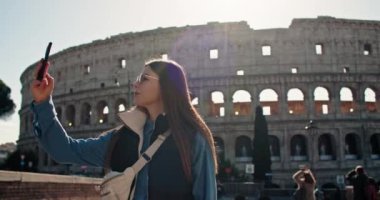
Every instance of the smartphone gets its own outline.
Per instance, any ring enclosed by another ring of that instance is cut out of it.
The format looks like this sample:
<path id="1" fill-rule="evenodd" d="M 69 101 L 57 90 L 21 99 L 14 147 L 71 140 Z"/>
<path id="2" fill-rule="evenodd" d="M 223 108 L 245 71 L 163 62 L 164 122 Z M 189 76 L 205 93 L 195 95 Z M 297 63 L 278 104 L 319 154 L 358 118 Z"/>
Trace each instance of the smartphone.
<path id="1" fill-rule="evenodd" d="M 50 52 L 51 46 L 52 46 L 52 42 L 49 42 L 48 46 L 47 47 L 45 53 L 45 57 L 40 61 L 42 62 L 41 67 L 37 73 L 37 80 L 42 81 L 42 80 L 46 74 L 48 69 L 48 65 L 47 65 Z"/>

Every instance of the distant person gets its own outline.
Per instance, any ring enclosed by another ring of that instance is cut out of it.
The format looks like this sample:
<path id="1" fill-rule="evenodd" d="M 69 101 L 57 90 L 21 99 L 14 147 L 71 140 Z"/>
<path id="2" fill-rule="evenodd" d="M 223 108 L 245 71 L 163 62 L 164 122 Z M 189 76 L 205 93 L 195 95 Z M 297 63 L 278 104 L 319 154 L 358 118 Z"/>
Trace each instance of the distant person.
<path id="1" fill-rule="evenodd" d="M 316 185 L 316 181 L 310 169 L 306 166 L 304 166 L 298 171 L 293 175 L 293 179 L 297 184 L 297 188 L 293 196 L 295 200 L 315 200 L 314 189 Z"/>
<path id="2" fill-rule="evenodd" d="M 365 172 L 364 168 L 360 165 L 359 164 L 356 168 L 350 171 L 346 174 L 346 181 L 347 179 L 352 186 L 353 184 L 353 192 L 354 200 L 367 200 L 368 198 L 366 192 L 366 187 L 368 184 L 368 177 Z"/>
<path id="3" fill-rule="evenodd" d="M 379 188 L 374 178 L 370 177 L 368 179 L 368 184 L 366 188 L 366 194 L 368 195 L 368 199 L 371 200 L 377 200 L 377 193 L 379 189 Z"/>

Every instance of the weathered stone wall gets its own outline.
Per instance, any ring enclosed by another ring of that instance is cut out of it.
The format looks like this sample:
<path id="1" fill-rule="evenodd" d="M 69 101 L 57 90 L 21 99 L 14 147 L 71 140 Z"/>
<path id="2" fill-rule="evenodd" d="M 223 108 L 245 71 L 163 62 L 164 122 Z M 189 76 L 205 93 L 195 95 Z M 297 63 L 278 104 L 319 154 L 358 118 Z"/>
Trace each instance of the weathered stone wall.
<path id="1" fill-rule="evenodd" d="M 75 199 L 88 200 L 96 200 L 100 199 L 100 193 L 95 188 L 95 186 L 100 184 L 101 179 L 71 176 L 53 175 L 33 173 L 18 172 L 4 171 L 0 171 L 0 199 L 6 199 L 13 200 L 26 199 L 30 200 L 39 199 L 48 199 L 71 200 Z"/>
<path id="2" fill-rule="evenodd" d="M 315 171 L 321 183 L 336 182 L 336 175 L 342 175 L 358 164 L 364 165 L 370 175 L 379 179 L 380 155 L 373 148 L 380 135 L 380 22 L 374 21 L 339 19 L 328 17 L 319 17 L 315 19 L 294 19 L 289 27 L 260 30 L 251 29 L 246 22 L 220 23 L 209 23 L 205 25 L 164 28 L 135 33 L 125 33 L 67 49 L 52 55 L 50 73 L 55 77 L 56 85 L 53 97 L 59 119 L 69 134 L 74 138 L 95 137 L 101 132 L 119 124 L 116 114 L 120 105 L 127 107 L 132 105 L 130 84 L 140 72 L 145 61 L 150 58 L 165 55 L 183 65 L 189 78 L 189 85 L 194 98 L 198 100 L 197 107 L 215 135 L 223 144 L 224 158 L 230 160 L 243 170 L 250 161 L 250 149 L 253 137 L 254 108 L 258 105 L 269 107 L 273 113 L 267 116 L 269 133 L 278 143 L 278 154 L 272 165 L 274 181 L 282 185 L 289 183 L 290 177 L 300 164 L 309 164 Z M 31 122 L 33 118 L 29 106 L 31 99 L 29 88 L 35 64 L 27 68 L 21 76 L 22 90 L 22 107 L 19 112 L 20 116 L 20 138 L 17 145 L 22 149 L 35 151 L 39 156 L 39 169 L 45 171 L 58 171 L 62 166 L 55 165 L 43 150 L 39 148 L 33 134 Z M 304 156 L 295 157 L 292 143 L 300 137 L 306 148 Z M 330 143 L 331 159 L 321 159 L 320 144 L 326 137 Z M 273 102 L 260 101 L 264 89 L 272 89 L 277 95 L 277 101 Z M 328 101 L 315 101 L 315 91 L 316 87 L 324 87 L 328 92 Z M 288 92 L 296 87 L 303 93 L 303 101 L 288 101 Z M 343 87 L 349 88 L 353 94 L 353 101 L 341 102 L 340 93 Z M 211 94 L 216 91 L 223 93 L 223 103 L 212 104 Z M 242 90 L 249 94 L 249 101 L 237 102 L 234 95 Z M 369 87 L 375 94 L 375 102 L 365 102 L 365 92 Z M 309 120 L 314 120 L 317 129 L 312 132 L 304 130 Z M 247 156 L 241 157 L 238 152 L 244 142 L 248 144 Z M 346 149 L 347 142 L 356 147 L 355 156 Z M 328 113 L 321 114 L 321 104 L 328 105 Z M 106 106 L 109 111 L 105 120 L 101 110 Z M 222 117 L 219 112 L 220 107 L 225 110 Z M 354 143 L 350 143 L 351 138 L 355 138 Z M 126 65 L 120 64 L 123 59 Z"/>

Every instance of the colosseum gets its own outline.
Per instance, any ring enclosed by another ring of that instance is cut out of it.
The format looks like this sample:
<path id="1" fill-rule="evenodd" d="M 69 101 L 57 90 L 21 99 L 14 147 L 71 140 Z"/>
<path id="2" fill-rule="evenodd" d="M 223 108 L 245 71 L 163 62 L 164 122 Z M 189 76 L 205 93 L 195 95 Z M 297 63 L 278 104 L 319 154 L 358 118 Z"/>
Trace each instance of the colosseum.
<path id="1" fill-rule="evenodd" d="M 55 77 L 56 83 L 53 97 L 58 118 L 70 136 L 77 138 L 97 137 L 100 133 L 120 124 L 116 114 L 125 110 L 133 104 L 131 96 L 131 85 L 142 69 L 144 62 L 151 58 L 174 59 L 186 69 L 193 102 L 214 133 L 220 159 L 229 160 L 244 175 L 246 167 L 251 163 L 254 133 L 255 106 L 261 105 L 268 123 L 273 182 L 281 186 L 285 186 L 291 184 L 291 176 L 302 164 L 307 164 L 314 170 L 320 184 L 336 184 L 342 181 L 342 176 L 357 165 L 363 165 L 370 176 L 380 180 L 380 21 L 341 19 L 325 16 L 312 19 L 293 19 L 289 27 L 258 30 L 252 29 L 245 21 L 224 23 L 212 22 L 202 25 L 161 28 L 140 32 L 124 33 L 63 50 L 51 56 L 50 73 Z M 82 166 L 56 164 L 39 146 L 33 134 L 32 122 L 33 116 L 29 107 L 32 100 L 29 90 L 29 86 L 33 78 L 34 62 L 21 75 L 22 91 L 22 105 L 19 111 L 20 119 L 20 134 L 17 146 L 24 151 L 32 151 L 38 155 L 38 170 L 44 172 L 59 173 L 66 169 L 73 172 L 85 170 L 89 173 L 98 173 L 101 169 Z"/>

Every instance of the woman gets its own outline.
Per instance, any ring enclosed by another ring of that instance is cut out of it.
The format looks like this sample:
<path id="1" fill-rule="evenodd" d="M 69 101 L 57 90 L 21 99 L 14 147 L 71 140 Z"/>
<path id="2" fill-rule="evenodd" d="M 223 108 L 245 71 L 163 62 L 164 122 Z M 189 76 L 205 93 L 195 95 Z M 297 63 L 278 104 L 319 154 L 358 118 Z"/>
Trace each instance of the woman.
<path id="1" fill-rule="evenodd" d="M 191 103 L 187 81 L 182 67 L 174 61 L 160 60 L 153 60 L 146 63 L 141 73 L 134 84 L 134 101 L 136 108 L 124 113 L 119 114 L 120 119 L 124 123 L 124 127 L 108 131 L 97 138 L 83 139 L 74 139 L 67 135 L 57 118 L 51 96 L 54 88 L 54 79 L 48 74 L 41 82 L 36 80 L 32 83 L 31 90 L 34 100 L 32 104 L 32 109 L 35 115 L 34 120 L 35 133 L 44 149 L 58 162 L 83 164 L 106 167 L 116 171 L 122 171 L 136 161 L 139 155 L 145 151 L 158 135 L 165 131 L 169 127 L 161 128 L 166 125 L 170 127 L 171 134 L 161 146 L 148 164 L 138 174 L 134 196 L 136 200 L 175 199 L 216 199 L 216 181 L 215 177 L 217 166 L 213 137 L 211 132 Z"/>
<path id="2" fill-rule="evenodd" d="M 296 191 L 294 195 L 294 199 L 299 200 L 297 199 L 308 200 L 315 200 L 314 189 L 316 185 L 316 181 L 313 174 L 312 173 L 307 167 L 304 167 L 304 168 L 296 172 L 293 176 L 293 180 L 297 183 L 297 187 Z"/>

